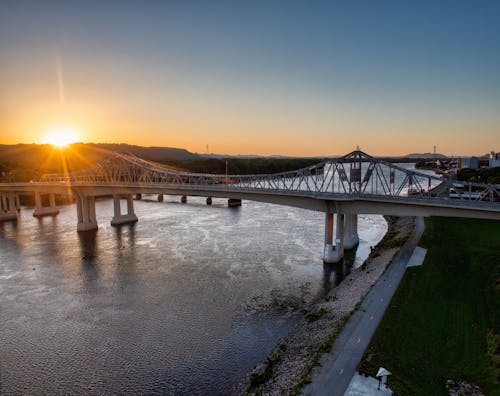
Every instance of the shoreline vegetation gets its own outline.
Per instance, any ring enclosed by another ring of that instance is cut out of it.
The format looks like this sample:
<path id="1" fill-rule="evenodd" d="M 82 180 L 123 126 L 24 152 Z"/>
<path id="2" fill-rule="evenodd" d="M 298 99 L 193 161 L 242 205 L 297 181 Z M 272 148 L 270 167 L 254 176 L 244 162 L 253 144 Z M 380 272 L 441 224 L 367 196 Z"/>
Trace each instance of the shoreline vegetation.
<path id="1" fill-rule="evenodd" d="M 390 387 L 399 395 L 447 395 L 447 385 L 457 383 L 471 389 L 478 385 L 483 393 L 495 396 L 500 395 L 500 319 L 499 311 L 500 283 L 500 224 L 494 220 L 431 217 L 426 220 L 426 226 L 420 245 L 429 249 L 423 266 L 410 268 L 406 272 L 379 325 L 359 366 L 359 370 L 372 376 L 381 365 L 393 373 L 389 380 Z"/>
<path id="2" fill-rule="evenodd" d="M 264 362 L 258 365 L 238 384 L 232 389 L 231 394 L 238 395 L 285 394 L 298 395 L 305 384 L 309 383 L 311 370 L 318 364 L 322 355 L 330 351 L 337 336 L 350 316 L 357 308 L 366 294 L 380 277 L 414 229 L 415 221 L 413 217 L 391 217 L 385 216 L 388 226 L 387 233 L 375 247 L 362 265 L 353 271 L 336 287 L 320 299 L 313 303 L 305 309 L 305 313 L 296 325 L 275 347 Z"/>

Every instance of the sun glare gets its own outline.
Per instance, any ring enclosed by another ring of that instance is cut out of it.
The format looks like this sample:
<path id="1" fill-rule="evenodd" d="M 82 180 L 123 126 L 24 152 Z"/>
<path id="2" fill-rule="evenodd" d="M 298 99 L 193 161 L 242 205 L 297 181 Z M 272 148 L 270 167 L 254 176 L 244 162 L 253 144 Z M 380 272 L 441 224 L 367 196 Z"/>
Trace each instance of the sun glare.
<path id="1" fill-rule="evenodd" d="M 75 130 L 64 128 L 57 128 L 59 129 L 54 129 L 47 132 L 43 138 L 41 143 L 50 144 L 56 147 L 62 148 L 68 145 L 82 140 L 80 136 Z"/>

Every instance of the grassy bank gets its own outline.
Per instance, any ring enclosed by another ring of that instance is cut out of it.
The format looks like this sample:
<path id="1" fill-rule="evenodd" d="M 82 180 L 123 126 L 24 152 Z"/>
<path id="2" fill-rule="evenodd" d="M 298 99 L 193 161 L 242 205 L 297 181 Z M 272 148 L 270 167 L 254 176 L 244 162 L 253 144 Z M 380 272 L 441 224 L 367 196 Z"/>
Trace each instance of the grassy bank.
<path id="1" fill-rule="evenodd" d="M 360 365 L 360 369 L 373 375 L 380 366 L 384 366 L 394 374 L 390 379 L 391 387 L 400 395 L 444 395 L 446 379 L 463 380 L 479 384 L 488 395 L 500 395 L 499 375 L 500 293 L 500 222 L 479 220 L 440 218 L 426 219 L 426 230 L 421 243 L 428 251 L 424 266 L 408 269 Z"/>

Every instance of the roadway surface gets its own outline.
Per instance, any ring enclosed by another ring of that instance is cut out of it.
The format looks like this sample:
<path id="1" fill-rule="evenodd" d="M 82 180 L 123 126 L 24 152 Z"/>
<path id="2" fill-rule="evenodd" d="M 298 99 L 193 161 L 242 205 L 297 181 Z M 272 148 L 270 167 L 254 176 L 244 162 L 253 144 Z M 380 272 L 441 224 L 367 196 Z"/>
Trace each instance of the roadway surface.
<path id="1" fill-rule="evenodd" d="M 405 272 L 408 262 L 424 231 L 424 222 L 422 217 L 417 217 L 416 226 L 411 236 L 401 249 L 388 268 L 369 292 L 358 309 L 350 318 L 335 342 L 331 352 L 322 358 L 320 368 L 313 371 L 312 382 L 303 389 L 302 395 L 337 396 L 343 396 L 368 345 L 397 287 Z"/>

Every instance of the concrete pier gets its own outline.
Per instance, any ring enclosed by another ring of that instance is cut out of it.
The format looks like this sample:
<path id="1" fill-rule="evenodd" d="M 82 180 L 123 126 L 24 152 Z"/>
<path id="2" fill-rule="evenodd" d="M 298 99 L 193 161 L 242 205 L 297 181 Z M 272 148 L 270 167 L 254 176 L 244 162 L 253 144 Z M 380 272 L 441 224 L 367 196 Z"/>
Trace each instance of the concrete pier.
<path id="1" fill-rule="evenodd" d="M 345 224 L 344 247 L 346 249 L 352 249 L 359 244 L 359 238 L 357 230 L 357 226 L 358 218 L 357 214 L 345 214 Z"/>
<path id="2" fill-rule="evenodd" d="M 0 221 L 9 221 L 18 219 L 18 212 L 16 208 L 16 198 L 15 200 L 16 195 L 10 193 L 8 194 L 2 194 L 0 200 Z"/>
<path id="3" fill-rule="evenodd" d="M 78 216 L 77 231 L 79 232 L 93 230 L 97 229 L 98 227 L 96 219 L 95 201 L 95 197 L 91 196 L 76 196 L 77 210 L 77 218 Z"/>
<path id="4" fill-rule="evenodd" d="M 325 220 L 325 233 L 324 254 L 323 261 L 326 263 L 338 263 L 343 259 L 344 253 L 344 214 L 340 213 L 336 213 L 336 225 L 334 230 L 334 214 L 332 213 L 326 213 Z M 334 232 L 335 230 L 335 240 L 334 237 Z"/>
<path id="5" fill-rule="evenodd" d="M 121 196 L 113 196 L 114 206 L 114 216 L 111 221 L 111 225 L 115 226 L 120 225 L 134 223 L 138 221 L 138 219 L 134 212 L 133 200 L 132 195 L 127 195 L 125 198 L 127 202 L 127 214 L 121 214 Z"/>
<path id="6" fill-rule="evenodd" d="M 20 199 L 19 194 L 15 194 L 14 197 L 14 205 L 17 211 L 20 211 L 21 209 Z"/>
<path id="7" fill-rule="evenodd" d="M 42 202 L 41 193 L 35 191 L 35 208 L 33 214 L 34 217 L 53 216 L 57 215 L 59 213 L 59 209 L 56 207 L 55 200 L 55 193 L 48 194 L 49 198 L 49 207 L 43 207 Z"/>

